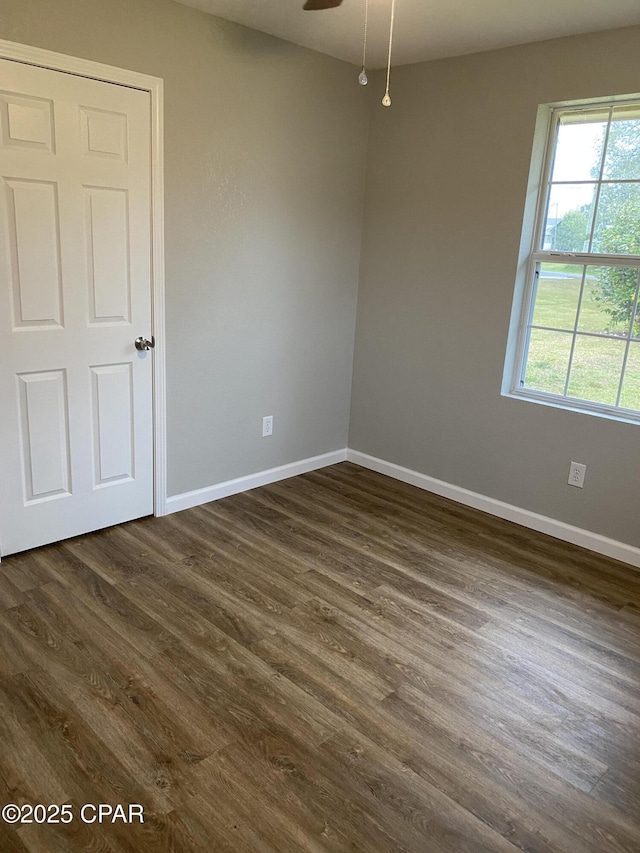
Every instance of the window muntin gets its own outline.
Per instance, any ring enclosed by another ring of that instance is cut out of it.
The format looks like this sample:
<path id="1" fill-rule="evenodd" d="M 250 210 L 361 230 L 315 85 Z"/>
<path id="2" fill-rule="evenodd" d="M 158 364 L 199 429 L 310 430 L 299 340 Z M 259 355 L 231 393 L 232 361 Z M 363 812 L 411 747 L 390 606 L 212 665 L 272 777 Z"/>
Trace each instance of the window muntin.
<path id="1" fill-rule="evenodd" d="M 518 363 L 513 391 L 533 398 L 554 401 L 589 410 L 598 410 L 640 419 L 640 312 L 638 308 L 640 261 L 640 102 L 553 110 L 542 191 L 538 207 L 533 250 L 530 260 L 525 315 L 521 328 Z"/>

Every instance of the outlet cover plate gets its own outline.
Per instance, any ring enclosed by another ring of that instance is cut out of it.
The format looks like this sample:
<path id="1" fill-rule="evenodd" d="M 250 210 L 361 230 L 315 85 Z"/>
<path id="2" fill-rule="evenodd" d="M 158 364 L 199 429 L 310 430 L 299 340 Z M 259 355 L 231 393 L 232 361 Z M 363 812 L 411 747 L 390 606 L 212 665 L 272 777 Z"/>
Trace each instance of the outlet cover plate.
<path id="1" fill-rule="evenodd" d="M 586 472 L 586 464 L 571 462 L 568 481 L 568 484 L 583 489 Z"/>

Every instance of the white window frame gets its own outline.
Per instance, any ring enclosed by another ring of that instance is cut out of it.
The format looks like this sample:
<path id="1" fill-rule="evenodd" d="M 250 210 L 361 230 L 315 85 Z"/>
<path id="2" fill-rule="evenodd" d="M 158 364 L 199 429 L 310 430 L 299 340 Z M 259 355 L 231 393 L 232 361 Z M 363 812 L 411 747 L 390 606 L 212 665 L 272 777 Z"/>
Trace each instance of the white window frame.
<path id="1" fill-rule="evenodd" d="M 553 164 L 558 121 L 563 113 L 602 108 L 640 104 L 640 94 L 544 105 L 539 108 L 529 178 L 520 253 L 502 391 L 504 395 L 573 411 L 583 412 L 634 423 L 640 422 L 640 410 L 636 410 L 528 388 L 523 385 L 528 351 L 529 330 L 535 305 L 536 266 L 542 263 L 568 263 L 609 266 L 626 266 L 640 269 L 640 255 L 627 255 L 580 253 L 540 250 L 545 222 L 550 177 Z M 629 345 L 627 340 L 621 375 L 625 372 Z M 594 209 L 594 224 L 597 213 L 597 205 Z M 598 183 L 598 195 L 602 184 Z"/>

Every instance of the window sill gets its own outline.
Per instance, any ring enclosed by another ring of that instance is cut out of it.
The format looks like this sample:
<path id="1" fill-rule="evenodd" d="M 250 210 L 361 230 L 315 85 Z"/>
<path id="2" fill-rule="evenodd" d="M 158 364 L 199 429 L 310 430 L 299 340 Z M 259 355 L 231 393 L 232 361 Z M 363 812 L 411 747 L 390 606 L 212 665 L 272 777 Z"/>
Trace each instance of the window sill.
<path id="1" fill-rule="evenodd" d="M 521 389 L 517 388 L 502 392 L 503 396 L 527 402 L 536 403 L 553 408 L 582 414 L 593 415 L 613 421 L 636 425 L 640 424 L 640 412 L 619 408 L 582 400 L 562 397 L 542 392 L 537 392 L 531 389 Z"/>

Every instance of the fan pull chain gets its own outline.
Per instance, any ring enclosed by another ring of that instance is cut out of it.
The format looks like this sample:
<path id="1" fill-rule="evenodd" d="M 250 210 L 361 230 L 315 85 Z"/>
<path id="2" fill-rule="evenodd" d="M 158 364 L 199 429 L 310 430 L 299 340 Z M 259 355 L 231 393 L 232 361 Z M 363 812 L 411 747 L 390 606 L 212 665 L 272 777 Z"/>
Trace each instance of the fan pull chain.
<path id="1" fill-rule="evenodd" d="M 359 84 L 365 86 L 368 82 L 368 78 L 366 72 L 366 60 L 367 40 L 368 22 L 369 0 L 365 0 L 364 36 L 363 39 L 363 48 L 362 69 L 359 75 L 358 80 Z"/>
<path id="2" fill-rule="evenodd" d="M 386 88 L 382 103 L 386 107 L 391 106 L 392 101 L 389 92 L 390 79 L 391 61 L 392 51 L 393 35 L 395 15 L 395 0 L 392 0 L 391 9 L 390 31 L 389 38 L 388 60 L 387 65 Z"/>

